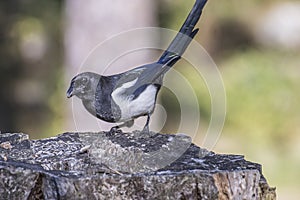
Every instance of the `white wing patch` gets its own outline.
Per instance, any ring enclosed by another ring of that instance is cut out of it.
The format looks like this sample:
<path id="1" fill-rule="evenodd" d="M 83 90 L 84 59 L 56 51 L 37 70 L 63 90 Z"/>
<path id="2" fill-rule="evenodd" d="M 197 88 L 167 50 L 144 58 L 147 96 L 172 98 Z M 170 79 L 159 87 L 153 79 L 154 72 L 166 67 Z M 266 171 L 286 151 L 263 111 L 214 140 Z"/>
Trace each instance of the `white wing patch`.
<path id="1" fill-rule="evenodd" d="M 137 81 L 139 79 L 137 78 L 132 81 L 124 83 L 121 87 L 117 88 L 117 90 L 120 89 L 123 91 L 124 89 L 132 87 Z"/>

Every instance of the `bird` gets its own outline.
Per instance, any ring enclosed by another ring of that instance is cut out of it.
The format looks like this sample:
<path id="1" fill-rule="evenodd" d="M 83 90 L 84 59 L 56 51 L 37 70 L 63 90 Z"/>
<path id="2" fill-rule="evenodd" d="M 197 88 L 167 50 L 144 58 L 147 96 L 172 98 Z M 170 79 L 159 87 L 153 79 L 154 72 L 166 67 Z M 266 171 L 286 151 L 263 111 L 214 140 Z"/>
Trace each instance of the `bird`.
<path id="1" fill-rule="evenodd" d="M 195 26 L 199 20 L 207 0 L 196 0 L 191 10 L 182 26 L 166 50 L 162 54 L 160 58 L 156 62 L 136 67 L 127 71 L 116 74 L 106 76 L 91 72 L 83 72 L 72 78 L 70 85 L 67 91 L 67 98 L 75 96 L 82 100 L 83 105 L 89 113 L 101 120 L 112 123 L 122 123 L 112 127 L 109 132 L 115 132 L 123 127 L 130 127 L 134 124 L 134 120 L 145 115 L 147 119 L 142 131 L 144 133 L 149 133 L 149 124 L 151 115 L 154 111 L 155 106 L 158 93 L 163 85 L 163 80 L 164 76 L 181 57 L 199 30 Z"/>

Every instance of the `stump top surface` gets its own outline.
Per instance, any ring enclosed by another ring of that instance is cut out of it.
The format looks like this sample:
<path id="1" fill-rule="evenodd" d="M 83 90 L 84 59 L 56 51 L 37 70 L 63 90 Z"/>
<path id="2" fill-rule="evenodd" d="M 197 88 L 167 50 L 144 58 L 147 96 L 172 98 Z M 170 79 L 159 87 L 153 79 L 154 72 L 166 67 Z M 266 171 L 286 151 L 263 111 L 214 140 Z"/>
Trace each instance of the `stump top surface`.
<path id="1" fill-rule="evenodd" d="M 140 136 L 134 133 L 116 133 L 112 135 L 104 132 L 98 133 L 65 133 L 51 138 L 36 140 L 30 140 L 27 135 L 19 133 L 11 133 L 1 134 L 0 141 L 0 161 L 7 163 L 11 162 L 16 164 L 19 163 L 40 166 L 43 170 L 52 171 L 52 170 L 71 173 L 75 175 L 80 175 L 88 174 L 89 171 L 98 169 L 104 173 L 111 172 L 115 175 L 115 172 L 126 173 L 155 172 L 160 174 L 167 173 L 174 173 L 195 170 L 215 172 L 220 171 L 251 170 L 256 170 L 261 171 L 261 165 L 246 161 L 243 156 L 237 155 L 228 155 L 216 154 L 201 148 L 191 143 L 189 136 L 164 134 L 153 134 L 146 137 Z"/>

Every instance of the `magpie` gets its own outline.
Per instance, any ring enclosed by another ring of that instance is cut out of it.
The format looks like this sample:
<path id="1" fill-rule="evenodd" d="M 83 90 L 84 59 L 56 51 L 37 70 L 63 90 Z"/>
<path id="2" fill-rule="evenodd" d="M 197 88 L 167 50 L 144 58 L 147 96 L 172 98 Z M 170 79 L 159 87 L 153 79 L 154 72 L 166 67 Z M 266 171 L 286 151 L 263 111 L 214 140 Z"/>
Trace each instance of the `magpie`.
<path id="1" fill-rule="evenodd" d="M 108 76 L 101 75 L 91 72 L 84 72 L 77 75 L 72 79 L 67 94 L 68 98 L 75 96 L 82 100 L 83 105 L 90 114 L 104 121 L 112 123 L 121 123 L 120 125 L 114 126 L 109 131 L 113 132 L 124 126 L 131 127 L 134 123 L 134 119 L 143 116 L 147 116 L 147 120 L 142 132 L 149 133 L 149 125 L 150 117 L 154 110 L 158 93 L 163 83 L 163 78 L 166 73 L 181 57 L 197 33 L 199 29 L 194 27 L 202 14 L 202 10 L 208 0 L 196 0 L 194 5 L 188 16 L 177 34 L 168 47 L 163 53 L 157 62 L 148 64 L 134 68 L 125 72 Z"/>

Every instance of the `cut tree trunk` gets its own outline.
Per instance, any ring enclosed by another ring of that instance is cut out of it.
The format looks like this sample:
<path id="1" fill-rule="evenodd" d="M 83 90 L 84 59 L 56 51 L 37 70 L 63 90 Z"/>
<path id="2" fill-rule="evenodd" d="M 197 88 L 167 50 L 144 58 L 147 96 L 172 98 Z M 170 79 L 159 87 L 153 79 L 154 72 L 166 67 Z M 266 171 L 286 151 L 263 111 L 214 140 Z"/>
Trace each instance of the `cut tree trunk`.
<path id="1" fill-rule="evenodd" d="M 98 133 L 65 133 L 55 137 L 38 140 L 30 140 L 27 135 L 19 133 L 0 133 L 0 189 L 1 199 L 223 199 L 276 199 L 275 189 L 269 187 L 261 171 L 261 165 L 247 161 L 241 155 L 228 155 L 216 154 L 192 144 L 190 137 L 183 135 L 172 135 L 153 133 L 149 135 L 143 135 L 138 132 L 128 133 L 119 132 L 111 134 L 104 132 Z"/>

